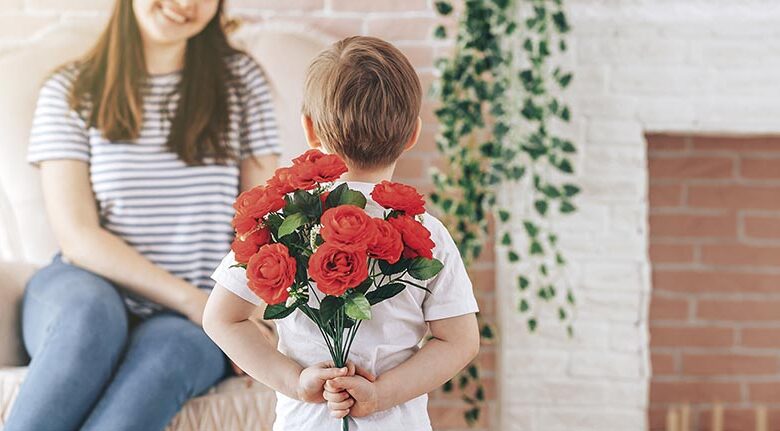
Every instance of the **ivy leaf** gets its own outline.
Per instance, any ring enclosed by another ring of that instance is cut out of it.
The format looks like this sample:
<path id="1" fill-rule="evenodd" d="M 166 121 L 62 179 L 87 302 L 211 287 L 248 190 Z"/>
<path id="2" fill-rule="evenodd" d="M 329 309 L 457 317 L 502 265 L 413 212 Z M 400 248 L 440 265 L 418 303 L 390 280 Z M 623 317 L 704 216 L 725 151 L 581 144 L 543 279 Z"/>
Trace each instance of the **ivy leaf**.
<path id="1" fill-rule="evenodd" d="M 436 276 L 440 272 L 444 265 L 437 259 L 429 259 L 422 257 L 413 259 L 409 267 L 409 275 L 418 280 L 423 281 L 428 280 Z"/>
<path id="2" fill-rule="evenodd" d="M 538 255 L 543 254 L 543 249 L 541 244 L 537 241 L 533 241 L 530 246 L 529 249 L 529 253 L 532 255 Z"/>
<path id="3" fill-rule="evenodd" d="M 435 30 L 434 33 L 434 37 L 437 39 L 445 39 L 447 35 L 446 32 L 446 28 L 442 25 L 438 25 Z"/>
<path id="4" fill-rule="evenodd" d="M 508 254 L 508 258 L 510 262 L 514 263 L 518 261 L 519 261 L 520 258 L 518 254 L 514 251 L 509 251 Z"/>
<path id="5" fill-rule="evenodd" d="M 566 140 L 561 143 L 561 150 L 566 153 L 574 153 L 576 152 L 576 148 L 570 141 Z"/>
<path id="6" fill-rule="evenodd" d="M 528 221 L 524 221 L 524 227 L 528 235 L 533 238 L 537 236 L 538 232 L 538 228 L 532 222 Z"/>
<path id="7" fill-rule="evenodd" d="M 563 12 L 557 12 L 552 15 L 554 25 L 560 33 L 564 33 L 569 32 L 570 28 L 566 18 Z"/>
<path id="8" fill-rule="evenodd" d="M 537 322 L 535 318 L 531 318 L 527 320 L 527 324 L 530 332 L 534 332 L 537 326 Z"/>
<path id="9" fill-rule="evenodd" d="M 569 85 L 571 81 L 573 76 L 571 73 L 567 73 L 559 78 L 558 81 L 559 85 L 563 88 L 565 88 Z"/>
<path id="10" fill-rule="evenodd" d="M 518 285 L 520 290 L 523 291 L 527 289 L 530 283 L 528 279 L 527 278 L 523 276 L 519 276 L 518 279 Z"/>
<path id="11" fill-rule="evenodd" d="M 344 299 L 340 297 L 336 297 L 328 295 L 321 301 L 320 308 L 320 317 L 323 323 L 324 324 L 328 324 L 338 311 L 345 303 Z"/>
<path id="12" fill-rule="evenodd" d="M 563 201 L 560 206 L 560 212 L 564 214 L 568 214 L 573 212 L 576 211 L 576 207 L 569 201 Z"/>
<path id="13" fill-rule="evenodd" d="M 560 114 L 560 118 L 565 121 L 567 122 L 570 120 L 571 116 L 571 115 L 570 111 L 568 107 L 564 107 Z"/>
<path id="14" fill-rule="evenodd" d="M 290 234 L 298 228 L 303 225 L 308 221 L 306 216 L 302 213 L 296 213 L 286 218 L 285 218 L 283 222 L 279 228 L 277 236 L 280 238 Z"/>
<path id="15" fill-rule="evenodd" d="M 480 332 L 482 338 L 488 339 L 492 339 L 493 337 L 493 331 L 490 325 L 485 324 L 482 328 Z"/>
<path id="16" fill-rule="evenodd" d="M 572 291 L 570 289 L 567 293 L 567 295 L 566 299 L 569 304 L 574 305 L 575 305 L 575 299 Z"/>
<path id="17" fill-rule="evenodd" d="M 402 283 L 391 283 L 369 292 L 365 295 L 371 305 L 374 305 L 383 301 L 391 298 L 395 296 L 405 289 L 406 285 Z"/>
<path id="18" fill-rule="evenodd" d="M 510 214 L 508 211 L 504 210 L 499 210 L 499 217 L 501 221 L 501 222 L 505 223 L 509 220 L 510 216 Z"/>
<path id="19" fill-rule="evenodd" d="M 564 321 L 566 319 L 567 315 L 565 311 L 562 307 L 559 307 L 558 309 L 559 319 L 560 321 Z"/>
<path id="20" fill-rule="evenodd" d="M 524 313 L 528 311 L 530 307 L 526 299 L 521 299 L 518 309 L 521 313 Z"/>
<path id="21" fill-rule="evenodd" d="M 358 292 L 354 292 L 348 296 L 345 301 L 345 311 L 346 315 L 356 320 L 367 320 L 371 319 L 371 306 L 366 296 Z"/>
<path id="22" fill-rule="evenodd" d="M 448 380 L 447 383 L 446 381 L 442 387 L 442 390 L 446 393 L 448 393 L 452 391 L 453 389 L 454 384 L 453 384 L 452 380 Z"/>
<path id="23" fill-rule="evenodd" d="M 573 173 L 573 169 L 570 161 L 569 160 L 565 158 L 561 160 L 557 166 L 558 169 L 565 173 Z"/>
<path id="24" fill-rule="evenodd" d="M 511 245 L 512 241 L 511 236 L 508 232 L 505 232 L 502 237 L 501 244 L 507 246 Z"/>
<path id="25" fill-rule="evenodd" d="M 578 186 L 571 184 L 567 184 L 563 186 L 564 190 L 564 195 L 567 197 L 572 197 L 578 194 L 581 190 Z"/>
<path id="26" fill-rule="evenodd" d="M 534 204 L 537 212 L 543 217 L 546 213 L 548 208 L 548 204 L 547 201 L 543 200 L 536 200 Z"/>
<path id="27" fill-rule="evenodd" d="M 289 307 L 286 307 L 285 303 L 283 302 L 279 304 L 268 305 L 265 309 L 264 313 L 263 318 L 267 320 L 271 320 L 280 319 L 286 317 L 290 314 L 296 309 L 299 304 L 296 303 Z"/>
<path id="28" fill-rule="evenodd" d="M 445 16 L 449 15 L 452 12 L 453 8 L 451 4 L 447 1 L 437 1 L 435 4 L 436 9 L 439 14 Z"/>

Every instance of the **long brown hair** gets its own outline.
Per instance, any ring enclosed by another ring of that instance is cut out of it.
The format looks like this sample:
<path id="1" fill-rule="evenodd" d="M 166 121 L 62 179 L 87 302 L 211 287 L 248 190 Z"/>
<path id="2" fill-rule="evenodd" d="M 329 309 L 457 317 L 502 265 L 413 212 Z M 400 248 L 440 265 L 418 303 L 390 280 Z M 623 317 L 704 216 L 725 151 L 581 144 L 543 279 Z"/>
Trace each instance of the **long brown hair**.
<path id="1" fill-rule="evenodd" d="M 97 128 L 110 141 L 133 140 L 139 137 L 143 119 L 143 102 L 140 87 L 148 76 L 140 31 L 132 7 L 132 0 L 117 0 L 107 26 L 92 49 L 78 61 L 78 75 L 72 89 L 69 102 L 72 109 L 86 113 L 89 126 Z M 201 165 L 207 157 L 221 163 L 236 157 L 224 138 L 228 124 L 227 82 L 231 76 L 225 60 L 228 55 L 239 52 L 230 46 L 222 26 L 222 12 L 224 0 L 220 0 L 216 14 L 201 32 L 187 41 L 184 65 L 178 90 L 180 97 L 167 142 L 169 150 L 178 154 L 180 159 L 189 165 Z"/>

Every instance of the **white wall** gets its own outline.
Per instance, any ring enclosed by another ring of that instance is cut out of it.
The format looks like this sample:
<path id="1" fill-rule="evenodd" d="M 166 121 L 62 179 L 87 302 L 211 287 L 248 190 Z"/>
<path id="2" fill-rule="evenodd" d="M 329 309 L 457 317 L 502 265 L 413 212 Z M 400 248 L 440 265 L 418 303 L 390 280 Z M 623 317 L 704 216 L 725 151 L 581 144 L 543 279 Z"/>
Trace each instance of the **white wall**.
<path id="1" fill-rule="evenodd" d="M 779 132 L 780 123 L 780 2 L 752 0 L 737 2 L 718 0 L 567 0 L 569 16 L 574 28 L 569 40 L 572 51 L 566 62 L 575 74 L 569 94 L 575 119 L 567 132 L 577 138 L 580 150 L 577 173 L 585 191 L 579 200 L 580 212 L 561 223 L 562 241 L 569 257 L 579 304 L 575 340 L 569 341 L 551 320 L 543 327 L 541 336 L 526 334 L 524 321 L 516 310 L 514 283 L 498 287 L 502 335 L 500 362 L 505 377 L 500 398 L 501 431 L 646 430 L 647 389 L 650 372 L 648 356 L 647 315 L 650 284 L 647 245 L 647 181 L 644 131 L 749 132 Z M 512 274 L 506 261 L 499 263 L 500 275 Z M 520 204 L 523 196 L 507 196 Z"/>

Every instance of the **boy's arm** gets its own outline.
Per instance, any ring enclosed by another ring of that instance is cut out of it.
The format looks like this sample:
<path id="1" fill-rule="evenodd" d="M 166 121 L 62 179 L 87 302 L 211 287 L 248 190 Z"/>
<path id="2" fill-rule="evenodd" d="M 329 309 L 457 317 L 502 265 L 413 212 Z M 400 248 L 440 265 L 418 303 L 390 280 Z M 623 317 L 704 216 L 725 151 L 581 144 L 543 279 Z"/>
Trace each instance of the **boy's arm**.
<path id="1" fill-rule="evenodd" d="M 358 376 L 334 378 L 326 383 L 324 396 L 334 417 L 342 417 L 347 414 L 359 417 L 388 409 L 435 390 L 465 367 L 478 353 L 480 340 L 476 315 L 468 314 L 429 322 L 432 338 L 422 348 L 406 361 L 378 377 L 374 384 Z M 346 399 L 351 395 L 355 404 L 349 408 L 344 408 L 352 404 Z"/>
<path id="2" fill-rule="evenodd" d="M 250 376 L 273 389 L 293 399 L 311 402 L 323 402 L 322 389 L 325 380 L 339 376 L 347 375 L 354 370 L 332 368 L 328 363 L 322 363 L 305 369 L 299 364 L 277 350 L 250 319 L 257 306 L 241 298 L 217 283 L 209 298 L 204 312 L 203 326 L 206 333 L 225 353 L 230 359 Z"/>

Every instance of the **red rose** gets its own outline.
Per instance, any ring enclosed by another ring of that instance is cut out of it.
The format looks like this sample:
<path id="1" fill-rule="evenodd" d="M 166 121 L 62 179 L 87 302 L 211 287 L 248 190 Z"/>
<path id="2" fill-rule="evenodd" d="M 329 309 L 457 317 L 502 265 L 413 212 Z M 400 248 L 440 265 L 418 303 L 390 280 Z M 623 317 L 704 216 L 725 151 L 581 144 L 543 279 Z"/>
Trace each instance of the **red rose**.
<path id="1" fill-rule="evenodd" d="M 241 235 L 237 235 L 232 244 L 231 248 L 235 254 L 236 261 L 240 263 L 246 264 L 249 260 L 259 249 L 262 246 L 269 243 L 270 239 L 270 231 L 266 228 L 258 228 L 243 239 Z"/>
<path id="2" fill-rule="evenodd" d="M 317 287 L 325 294 L 336 296 L 342 295 L 346 290 L 357 286 L 368 277 L 368 269 L 366 249 L 348 250 L 338 244 L 326 242 L 318 248 L 309 260 L 308 269 L 309 276 L 317 283 Z"/>
<path id="3" fill-rule="evenodd" d="M 276 169 L 274 176 L 267 181 L 267 186 L 270 188 L 275 189 L 278 193 L 284 195 L 297 189 L 294 185 L 294 173 L 291 167 L 283 167 Z"/>
<path id="4" fill-rule="evenodd" d="M 400 258 L 404 247 L 401 235 L 390 223 L 382 219 L 374 218 L 372 221 L 376 227 L 377 233 L 374 237 L 374 242 L 368 245 L 368 255 L 371 257 L 384 260 L 392 264 L 397 262 Z"/>
<path id="5" fill-rule="evenodd" d="M 387 181 L 383 181 L 374 187 L 371 196 L 376 202 L 385 208 L 403 212 L 407 215 L 414 216 L 425 212 L 425 203 L 422 195 L 418 193 L 416 189 L 410 186 L 399 183 L 395 183 Z"/>
<path id="6" fill-rule="evenodd" d="M 319 159 L 325 156 L 325 154 L 319 150 L 315 149 L 310 149 L 298 157 L 292 160 L 294 166 L 295 165 L 310 163 L 315 163 Z"/>
<path id="7" fill-rule="evenodd" d="M 373 242 L 376 235 L 376 227 L 371 217 L 367 215 L 363 209 L 353 205 L 341 205 L 324 211 L 321 220 L 322 227 L 320 234 L 324 240 L 340 244 L 342 248 L 350 248 L 352 249 L 361 248 L 365 249 L 369 244 Z"/>
<path id="8" fill-rule="evenodd" d="M 413 218 L 406 215 L 400 215 L 387 220 L 401 234 L 404 245 L 403 258 L 415 258 L 419 256 L 431 259 L 433 258 L 432 251 L 436 244 L 430 238 L 430 231 Z"/>
<path id="9" fill-rule="evenodd" d="M 288 288 L 294 283 L 296 272 L 296 260 L 290 256 L 287 248 L 281 244 L 268 244 L 261 247 L 249 260 L 246 271 L 249 288 L 269 305 L 285 302 L 289 296 Z"/>
<path id="10" fill-rule="evenodd" d="M 293 165 L 292 169 L 295 179 L 294 184 L 299 186 L 297 188 L 308 190 L 315 187 L 317 183 L 331 182 L 336 180 L 349 169 L 339 156 L 333 155 L 325 154 L 317 150 L 310 150 L 293 160 Z"/>
<path id="11" fill-rule="evenodd" d="M 260 219 L 272 212 L 281 210 L 286 204 L 282 196 L 277 190 L 261 186 L 257 186 L 251 190 L 241 193 L 234 204 L 236 211 L 232 224 L 238 235 L 242 236 L 256 227 Z"/>

